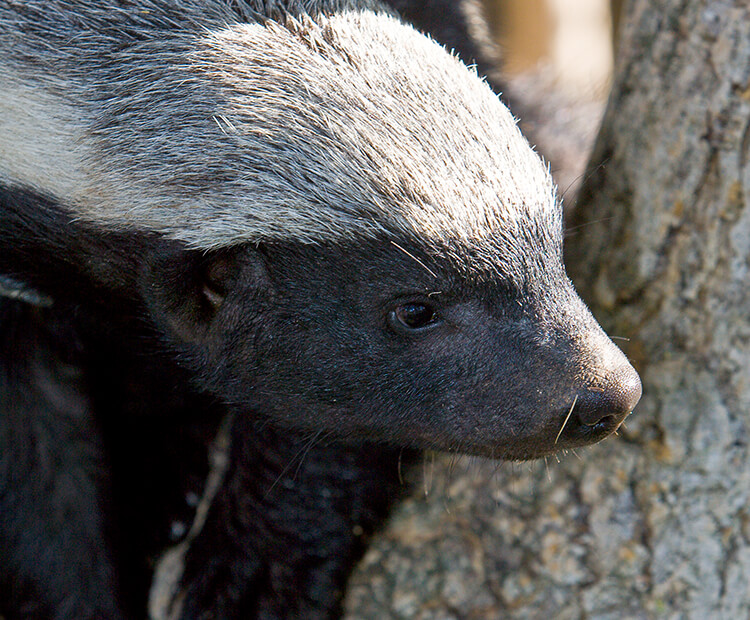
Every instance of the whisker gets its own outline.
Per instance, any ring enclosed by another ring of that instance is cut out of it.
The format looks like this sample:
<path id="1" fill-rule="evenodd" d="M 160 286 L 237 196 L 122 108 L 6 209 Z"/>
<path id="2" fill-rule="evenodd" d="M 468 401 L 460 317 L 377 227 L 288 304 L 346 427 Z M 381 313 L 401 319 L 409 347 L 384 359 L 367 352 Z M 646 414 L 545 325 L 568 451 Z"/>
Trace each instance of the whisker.
<path id="1" fill-rule="evenodd" d="M 391 244 L 413 259 L 435 278 L 439 277 L 418 258 L 409 252 L 401 246 L 395 242 L 396 241 L 391 240 Z"/>
<path id="2" fill-rule="evenodd" d="M 303 460 L 315 442 L 323 433 L 323 429 L 320 429 L 314 434 L 312 438 L 308 441 L 296 452 L 285 466 L 269 488 L 265 493 L 263 497 L 265 499 L 272 491 L 275 487 L 296 462 L 298 458 L 301 454 L 301 459 L 299 464 L 295 473 L 295 477 Z"/>
<path id="3" fill-rule="evenodd" d="M 431 460 L 430 467 L 430 473 L 428 477 L 427 472 L 427 465 L 426 454 L 423 458 L 423 476 L 425 496 L 428 496 L 430 491 L 432 487 L 432 481 L 434 474 L 434 462 L 435 454 L 433 450 L 430 453 Z"/>
<path id="4" fill-rule="evenodd" d="M 615 218 L 611 216 L 607 217 L 601 218 L 583 223 L 576 226 L 566 227 L 563 234 L 567 237 L 572 233 L 586 227 L 591 226 L 598 223 L 607 222 Z"/>
<path id="5" fill-rule="evenodd" d="M 560 199 L 564 200 L 568 193 L 571 188 L 576 185 L 579 180 L 583 179 L 581 185 L 588 181 L 593 175 L 606 166 L 610 158 L 607 158 L 592 169 L 586 170 L 582 173 L 577 176 L 566 188 L 562 193 Z"/>
<path id="6" fill-rule="evenodd" d="M 295 480 L 300 470 L 307 455 L 317 442 L 318 444 L 326 439 L 334 433 L 331 430 L 321 437 L 320 430 L 311 438 L 299 460 L 299 462 L 292 478 Z"/>
<path id="7" fill-rule="evenodd" d="M 458 456 L 457 452 L 451 452 L 450 455 L 448 473 L 448 485 L 450 486 L 453 481 L 453 477 Z"/>
<path id="8" fill-rule="evenodd" d="M 576 395 L 563 423 L 555 439 L 554 444 L 556 445 L 569 419 L 571 415 L 577 401 L 578 395 Z"/>

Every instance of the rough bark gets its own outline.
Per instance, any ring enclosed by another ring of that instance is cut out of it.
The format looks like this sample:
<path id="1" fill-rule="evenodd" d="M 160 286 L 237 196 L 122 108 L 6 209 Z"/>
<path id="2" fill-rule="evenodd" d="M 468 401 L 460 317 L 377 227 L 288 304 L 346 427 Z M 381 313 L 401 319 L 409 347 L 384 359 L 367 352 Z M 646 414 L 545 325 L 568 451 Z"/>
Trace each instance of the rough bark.
<path id="1" fill-rule="evenodd" d="M 750 616 L 750 470 L 748 446 L 750 419 L 750 155 L 750 8 L 745 0 L 632 0 L 625 6 L 614 86 L 592 160 L 592 168 L 571 222 L 567 249 L 569 273 L 611 335 L 629 338 L 621 343 L 642 374 L 645 395 L 618 438 L 545 464 L 499 465 L 472 462 L 452 468 L 450 458 L 425 461 L 433 483 L 426 499 L 420 494 L 405 502 L 367 555 L 352 583 L 347 604 L 348 618 L 745 618 Z"/>
<path id="2" fill-rule="evenodd" d="M 568 245 L 569 268 L 597 314 L 610 316 L 610 332 L 631 335 L 628 351 L 642 372 L 645 396 L 626 432 L 633 461 L 625 472 L 634 503 L 627 520 L 643 534 L 633 550 L 642 558 L 634 564 L 643 583 L 642 593 L 616 579 L 605 580 L 637 601 L 639 609 L 651 612 L 687 613 L 694 617 L 747 618 L 750 612 L 750 534 L 748 444 L 750 417 L 750 208 L 750 168 L 747 163 L 750 128 L 750 5 L 739 1 L 674 1 L 658 3 L 638 0 L 627 8 L 621 43 L 621 66 L 592 161 L 603 164 L 584 187 L 574 223 L 580 233 Z"/>

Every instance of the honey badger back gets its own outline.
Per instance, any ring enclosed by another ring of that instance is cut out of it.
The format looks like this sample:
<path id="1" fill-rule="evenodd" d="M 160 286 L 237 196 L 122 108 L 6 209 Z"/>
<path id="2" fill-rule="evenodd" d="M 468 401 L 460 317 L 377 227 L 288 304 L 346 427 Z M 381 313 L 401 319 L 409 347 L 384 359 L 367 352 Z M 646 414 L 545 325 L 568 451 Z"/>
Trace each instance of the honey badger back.
<path id="1" fill-rule="evenodd" d="M 6 616 L 110 617 L 142 615 L 149 574 L 147 560 L 159 552 L 191 477 L 206 475 L 195 449 L 227 411 L 233 413 L 231 464 L 200 533 L 186 555 L 175 615 L 192 616 L 324 617 L 335 614 L 348 569 L 362 546 L 361 537 L 383 517 L 394 490 L 398 447 L 451 449 L 510 459 L 532 458 L 601 439 L 615 429 L 637 402 L 641 388 L 636 374 L 576 297 L 561 265 L 561 216 L 547 172 L 488 87 L 454 58 L 373 2 L 236 3 L 188 2 L 29 2 L 0 5 L 0 153 L 0 272 L 54 300 L 50 308 L 4 300 L 0 390 L 0 540 L 9 558 L 0 568 Z"/>

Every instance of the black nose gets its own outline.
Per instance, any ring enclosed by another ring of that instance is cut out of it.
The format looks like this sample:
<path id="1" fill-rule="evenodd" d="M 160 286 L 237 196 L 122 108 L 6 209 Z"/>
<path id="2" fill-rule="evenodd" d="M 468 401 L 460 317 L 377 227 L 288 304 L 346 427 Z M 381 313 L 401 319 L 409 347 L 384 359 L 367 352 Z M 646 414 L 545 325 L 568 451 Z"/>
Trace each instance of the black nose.
<path id="1" fill-rule="evenodd" d="M 580 389 L 572 413 L 575 419 L 571 420 L 579 426 L 579 432 L 592 435 L 607 434 L 616 429 L 633 409 L 641 397 L 642 389 L 640 378 L 630 364 L 624 364 Z"/>
<path id="2" fill-rule="evenodd" d="M 639 401 L 642 390 L 640 378 L 633 368 L 623 358 L 622 362 L 606 373 L 599 373 L 578 390 L 575 400 L 562 425 L 555 440 L 557 447 L 585 445 L 599 441 L 617 429 Z"/>

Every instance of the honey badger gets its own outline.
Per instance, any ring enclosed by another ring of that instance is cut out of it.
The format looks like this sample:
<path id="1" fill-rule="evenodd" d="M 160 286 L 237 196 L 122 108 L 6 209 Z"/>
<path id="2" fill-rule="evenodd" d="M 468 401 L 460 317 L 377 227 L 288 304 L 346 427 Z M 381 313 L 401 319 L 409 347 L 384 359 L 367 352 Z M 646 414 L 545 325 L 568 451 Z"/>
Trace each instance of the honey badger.
<path id="1" fill-rule="evenodd" d="M 562 267 L 562 216 L 547 169 L 521 136 L 510 113 L 481 79 L 442 47 L 403 22 L 386 6 L 367 0 L 252 1 L 37 0 L 0 3 L 0 285 L 0 306 L 0 613 L 8 618 L 142 618 L 153 567 L 185 495 L 209 474 L 201 452 L 206 437 L 229 437 L 229 465 L 209 490 L 166 604 L 152 603 L 151 614 L 178 617 L 331 617 L 337 615 L 348 570 L 396 494 L 401 449 L 437 448 L 509 459 L 527 459 L 598 441 L 615 430 L 641 397 L 638 376 L 577 297 Z"/>

